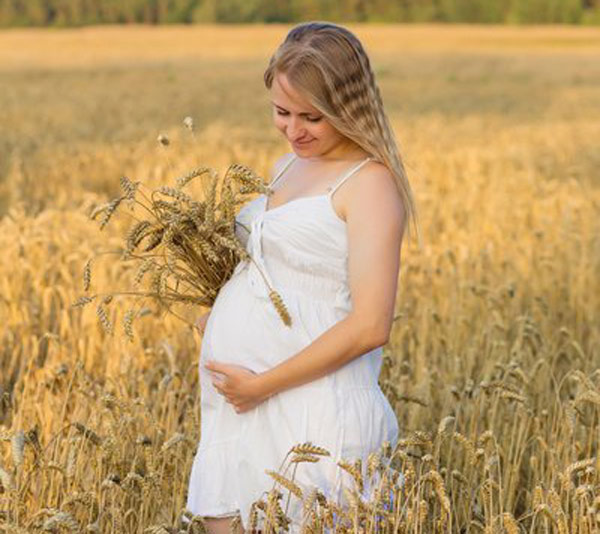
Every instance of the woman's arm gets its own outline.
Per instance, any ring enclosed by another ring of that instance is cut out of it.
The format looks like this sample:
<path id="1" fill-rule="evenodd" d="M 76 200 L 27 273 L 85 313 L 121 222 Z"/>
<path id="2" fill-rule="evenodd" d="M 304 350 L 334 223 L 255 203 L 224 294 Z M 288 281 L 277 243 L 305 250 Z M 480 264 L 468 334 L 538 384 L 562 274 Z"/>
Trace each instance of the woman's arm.
<path id="1" fill-rule="evenodd" d="M 370 172 L 364 172 L 357 181 L 348 180 L 346 189 L 339 190 L 347 195 L 341 199 L 348 232 L 348 269 L 353 308 L 347 317 L 334 325 L 296 355 L 259 375 L 260 391 L 267 396 L 312 381 L 336 370 L 350 361 L 372 349 L 387 343 L 392 324 L 399 268 L 403 228 L 403 208 L 392 176 L 383 165 L 374 165 Z"/>
<path id="2" fill-rule="evenodd" d="M 348 262 L 349 282 L 352 299 L 352 310 L 346 318 L 338 322 L 301 351 L 273 368 L 254 376 L 235 366 L 214 362 L 207 362 L 207 368 L 223 374 L 224 378 L 215 380 L 215 386 L 234 406 L 239 413 L 250 409 L 272 395 L 285 390 L 314 380 L 334 371 L 362 354 L 387 342 L 392 325 L 403 232 L 404 210 L 392 176 L 384 166 L 375 164 L 347 182 L 347 187 L 339 190 L 342 214 L 346 220 L 348 236 Z"/>

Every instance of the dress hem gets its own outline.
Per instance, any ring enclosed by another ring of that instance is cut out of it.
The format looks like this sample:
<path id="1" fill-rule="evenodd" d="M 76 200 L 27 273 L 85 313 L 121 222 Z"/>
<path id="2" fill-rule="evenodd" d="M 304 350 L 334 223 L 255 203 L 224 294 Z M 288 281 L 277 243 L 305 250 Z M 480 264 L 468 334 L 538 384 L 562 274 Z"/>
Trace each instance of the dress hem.
<path id="1" fill-rule="evenodd" d="M 200 516 L 204 518 L 214 518 L 218 519 L 223 518 L 232 518 L 240 515 L 240 511 L 238 507 L 233 512 L 230 507 L 226 509 L 222 508 L 215 509 L 211 509 L 207 512 L 203 511 L 197 512 L 187 509 L 195 516 Z M 183 516 L 186 520 L 185 516 Z"/>

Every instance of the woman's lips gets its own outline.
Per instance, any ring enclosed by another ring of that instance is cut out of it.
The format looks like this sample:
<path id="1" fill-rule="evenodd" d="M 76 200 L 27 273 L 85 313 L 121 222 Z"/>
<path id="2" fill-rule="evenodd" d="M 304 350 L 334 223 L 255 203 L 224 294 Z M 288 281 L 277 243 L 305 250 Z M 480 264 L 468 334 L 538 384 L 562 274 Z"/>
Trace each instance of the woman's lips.
<path id="1" fill-rule="evenodd" d="M 298 146 L 304 146 L 312 142 L 315 139 L 310 139 L 312 140 L 301 142 L 292 142 L 293 145 Z"/>

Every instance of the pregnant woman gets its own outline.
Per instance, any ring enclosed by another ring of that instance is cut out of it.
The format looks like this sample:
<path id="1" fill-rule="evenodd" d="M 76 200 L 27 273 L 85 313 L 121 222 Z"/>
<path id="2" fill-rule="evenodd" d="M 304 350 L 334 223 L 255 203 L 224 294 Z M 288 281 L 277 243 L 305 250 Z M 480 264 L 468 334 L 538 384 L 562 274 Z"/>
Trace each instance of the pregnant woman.
<path id="1" fill-rule="evenodd" d="M 347 28 L 327 22 L 310 22 L 294 26 L 273 56 L 263 77 L 273 106 L 274 123 L 293 149 L 274 164 L 271 196 L 262 195 L 245 205 L 237 216 L 240 236 L 255 261 L 241 262 L 219 293 L 210 313 L 199 322 L 205 327 L 200 354 L 201 436 L 189 479 L 187 507 L 193 514 L 203 516 L 210 534 L 228 534 L 232 516 L 240 515 L 242 528 L 247 529 L 251 505 L 272 487 L 273 481 L 264 470 L 277 471 L 292 445 L 309 441 L 328 450 L 332 456 L 299 465 L 295 480 L 308 493 L 315 485 L 330 499 L 344 505 L 344 487 L 349 477 L 335 464 L 340 459 L 364 461 L 386 441 L 394 445 L 398 438 L 398 422 L 378 383 L 383 346 L 388 340 L 393 318 L 403 234 L 409 220 L 416 223 L 412 194 L 368 58 L 359 40 Z M 285 325 L 271 302 L 263 275 L 280 294 L 291 316 L 291 326 Z M 294 497 L 290 503 L 291 532 L 299 532 L 303 520 L 301 503 Z"/>

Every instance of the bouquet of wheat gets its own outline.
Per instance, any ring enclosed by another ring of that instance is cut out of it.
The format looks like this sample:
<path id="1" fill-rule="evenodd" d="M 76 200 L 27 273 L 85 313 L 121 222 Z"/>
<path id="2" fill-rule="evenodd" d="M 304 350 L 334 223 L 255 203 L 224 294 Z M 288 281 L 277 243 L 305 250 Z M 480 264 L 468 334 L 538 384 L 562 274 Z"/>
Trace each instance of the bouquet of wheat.
<path id="1" fill-rule="evenodd" d="M 129 205 L 134 222 L 125 235 L 122 250 L 108 252 L 118 254 L 127 265 L 136 270 L 133 280 L 134 287 L 124 291 L 83 295 L 72 305 L 79 308 L 97 300 L 97 314 L 101 324 L 108 333 L 114 332 L 105 307 L 118 295 L 139 299 L 152 299 L 167 311 L 185 320 L 173 310 L 172 304 L 179 303 L 211 307 L 220 289 L 228 281 L 239 261 L 254 261 L 236 235 L 236 225 L 245 226 L 235 218 L 238 208 L 254 193 L 270 194 L 271 190 L 253 170 L 240 164 L 232 164 L 221 178 L 213 168 L 201 166 L 176 179 L 174 185 L 151 189 L 124 176 L 120 182 L 122 192 L 118 197 L 93 209 L 89 217 L 99 221 L 101 230 L 111 221 L 117 210 L 125 204 Z M 291 319 L 283 300 L 263 275 L 264 282 L 268 285 L 270 299 L 284 323 L 289 327 Z M 194 199 L 184 189 L 193 180 L 208 180 L 205 199 Z M 132 322 L 144 307 L 138 307 L 138 311 L 133 308 L 126 312 L 123 319 L 124 332 L 129 338 L 133 338 Z M 85 293 L 89 291 L 92 275 L 91 258 L 83 268 L 83 283 Z M 165 137 L 161 136 L 158 143 L 165 143 Z"/>

